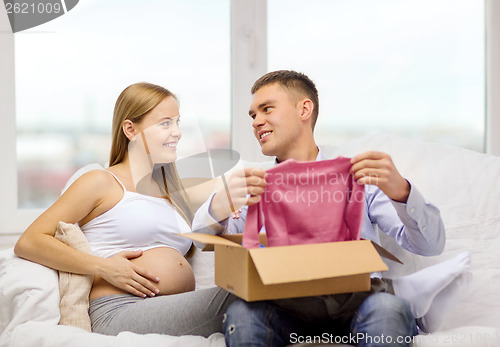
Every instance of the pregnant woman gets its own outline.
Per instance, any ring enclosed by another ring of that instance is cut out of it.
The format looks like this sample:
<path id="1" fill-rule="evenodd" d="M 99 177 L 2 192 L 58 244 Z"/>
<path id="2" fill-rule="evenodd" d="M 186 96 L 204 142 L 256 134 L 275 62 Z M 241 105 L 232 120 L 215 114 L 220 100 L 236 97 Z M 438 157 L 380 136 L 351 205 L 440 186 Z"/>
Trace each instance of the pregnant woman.
<path id="1" fill-rule="evenodd" d="M 176 335 L 198 335 L 207 336 L 222 329 L 222 317 L 226 308 L 233 300 L 233 296 L 217 288 L 194 291 L 195 281 L 192 269 L 186 258 L 193 246 L 191 241 L 174 234 L 190 232 L 194 215 L 175 168 L 176 148 L 182 134 L 179 125 L 180 116 L 177 97 L 163 87 L 147 83 L 137 83 L 126 88 L 119 97 L 114 109 L 110 166 L 107 170 L 93 170 L 79 177 L 51 207 L 42 214 L 21 236 L 15 247 L 15 253 L 19 256 L 55 269 L 73 273 L 94 275 L 89 311 L 94 332 L 115 335 L 122 331 Z M 92 254 L 81 253 L 54 238 L 58 221 L 78 223 L 90 244 Z"/>

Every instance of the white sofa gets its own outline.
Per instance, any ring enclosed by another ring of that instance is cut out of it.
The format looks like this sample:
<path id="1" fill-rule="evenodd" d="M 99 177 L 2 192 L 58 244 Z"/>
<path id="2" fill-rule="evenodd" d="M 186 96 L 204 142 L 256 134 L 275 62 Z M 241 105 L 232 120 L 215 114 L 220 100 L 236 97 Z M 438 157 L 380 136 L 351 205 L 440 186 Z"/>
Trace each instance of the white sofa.
<path id="1" fill-rule="evenodd" d="M 329 154 L 352 156 L 366 150 L 380 150 L 391 154 L 400 172 L 431 201 L 440 208 L 447 232 L 447 245 L 442 255 L 435 257 L 422 257 L 411 254 L 401 249 L 390 239 L 383 237 L 383 245 L 404 261 L 404 266 L 390 261 L 387 277 L 396 277 L 414 272 L 424 267 L 448 259 L 465 250 L 471 253 L 473 278 L 467 297 L 448 314 L 441 330 L 433 334 L 421 336 L 413 343 L 416 347 L 439 346 L 500 346 L 500 158 L 449 146 L 404 139 L 386 134 L 373 134 L 346 144 L 336 149 L 324 145 L 323 150 Z M 92 334 L 76 328 L 56 325 L 59 319 L 58 305 L 57 276 L 54 270 L 16 258 L 10 250 L 0 251 L 0 347 L 35 346 L 130 346 L 141 344 L 168 346 L 224 346 L 223 336 L 217 333 L 206 339 L 192 336 L 178 337 L 155 335 L 138 335 L 126 332 L 114 337 Z M 213 285 L 213 257 L 211 253 L 198 253 L 192 258 L 199 288 Z"/>

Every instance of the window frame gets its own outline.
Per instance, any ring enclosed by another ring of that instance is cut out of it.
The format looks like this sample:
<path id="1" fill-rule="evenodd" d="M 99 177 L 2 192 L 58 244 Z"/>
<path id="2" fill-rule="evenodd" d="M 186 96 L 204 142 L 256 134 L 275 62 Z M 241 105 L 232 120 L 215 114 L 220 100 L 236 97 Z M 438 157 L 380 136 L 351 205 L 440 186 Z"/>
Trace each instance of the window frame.
<path id="1" fill-rule="evenodd" d="M 485 70 L 485 107 L 486 111 L 485 130 L 485 153 L 500 156 L 500 3 L 495 0 L 485 0 Z"/>
<path id="2" fill-rule="evenodd" d="M 231 0 L 231 103 L 231 148 L 239 152 L 243 159 L 249 161 L 262 161 L 266 158 L 261 154 L 260 147 L 254 137 L 251 127 L 252 120 L 248 115 L 248 111 L 251 100 L 250 88 L 257 79 L 267 72 L 267 0 Z"/>
<path id="3" fill-rule="evenodd" d="M 251 97 L 249 90 L 254 81 L 267 71 L 267 0 L 231 0 L 231 147 L 239 152 L 245 161 L 261 161 L 263 157 L 250 129 L 251 119 L 247 115 Z M 3 163 L 0 173 L 0 219 L 1 223 L 0 236 L 20 235 L 44 209 L 18 209 L 18 190 L 16 136 L 14 34 L 12 34 L 7 14 L 4 6 L 0 6 L 0 120 L 4 131 L 0 139 L 0 147 Z M 486 111 L 485 120 L 485 148 L 487 154 L 500 155 L 500 82 L 500 3 L 495 0 L 485 0 L 486 63 L 485 68 L 486 85 L 485 98 Z"/>
<path id="4" fill-rule="evenodd" d="M 41 209 L 32 209 L 26 210 L 18 208 L 18 188 L 17 165 L 16 139 L 15 98 L 15 87 L 14 34 L 12 33 L 6 10 L 4 6 L 0 6 L 0 53 L 0 99 L 0 122 L 3 126 L 3 133 L 0 137 L 0 150 L 3 161 L 2 169 L 0 171 L 0 213 L 0 218 L 1 224 L 0 231 L 0 235 L 17 235 L 26 229 L 29 225 L 42 211 Z"/>

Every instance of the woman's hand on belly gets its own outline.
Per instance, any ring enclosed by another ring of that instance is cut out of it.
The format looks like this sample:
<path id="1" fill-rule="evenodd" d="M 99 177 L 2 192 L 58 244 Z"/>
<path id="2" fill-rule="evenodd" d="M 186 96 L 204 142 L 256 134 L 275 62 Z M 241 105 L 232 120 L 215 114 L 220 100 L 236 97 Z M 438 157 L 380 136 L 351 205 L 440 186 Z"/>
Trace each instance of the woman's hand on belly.
<path id="1" fill-rule="evenodd" d="M 123 251 L 112 257 L 105 259 L 105 261 L 101 271 L 98 275 L 115 287 L 135 295 L 143 297 L 150 296 L 154 296 L 161 292 L 157 285 L 160 280 L 158 276 L 147 270 L 147 268 L 135 263 L 134 260 L 141 258 L 144 252 L 140 250 L 138 251 Z"/>
<path id="2" fill-rule="evenodd" d="M 158 247 L 143 252 L 143 256 L 130 260 L 136 265 L 142 268 L 147 269 L 151 272 L 156 274 L 159 278 L 159 282 L 156 283 L 160 295 L 174 294 L 195 290 L 195 280 L 193 271 L 190 265 L 184 257 L 175 249 L 168 247 Z"/>
<path id="3" fill-rule="evenodd" d="M 177 250 L 167 247 L 158 247 L 142 252 L 142 256 L 127 260 L 139 269 L 147 269 L 149 274 L 153 273 L 157 276 L 143 277 L 143 279 L 150 278 L 151 280 L 156 277 L 160 278 L 154 284 L 150 283 L 154 288 L 144 286 L 149 289 L 145 291 L 134 292 L 123 287 L 116 285 L 110 281 L 103 277 L 95 276 L 92 291 L 89 298 L 93 299 L 107 295 L 123 293 L 131 293 L 143 297 L 146 295 L 153 296 L 154 289 L 158 289 L 157 295 L 163 295 L 174 294 L 195 290 L 195 281 L 194 274 L 190 265 L 187 261 Z M 129 252 L 123 252 L 111 258 L 118 257 L 122 253 L 131 253 Z"/>

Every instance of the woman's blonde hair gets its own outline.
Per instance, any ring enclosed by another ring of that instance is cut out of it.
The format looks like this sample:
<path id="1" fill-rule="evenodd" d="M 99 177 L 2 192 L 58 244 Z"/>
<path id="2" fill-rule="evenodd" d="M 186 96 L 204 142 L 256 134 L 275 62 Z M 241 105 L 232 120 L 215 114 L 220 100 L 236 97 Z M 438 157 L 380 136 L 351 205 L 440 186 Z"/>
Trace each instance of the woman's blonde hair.
<path id="1" fill-rule="evenodd" d="M 149 112 L 167 97 L 172 97 L 178 102 L 177 97 L 170 91 L 160 86 L 151 83 L 141 82 L 129 86 L 120 94 L 116 102 L 113 115 L 112 134 L 112 144 L 110 156 L 109 166 L 115 165 L 123 161 L 128 150 L 129 140 L 125 135 L 122 129 L 123 121 L 128 120 L 138 124 L 144 117 Z M 191 226 L 194 215 L 192 208 L 177 171 L 175 164 L 174 162 L 165 164 L 155 165 L 153 172 L 153 177 L 159 186 L 166 199 L 171 203 L 186 221 Z"/>

